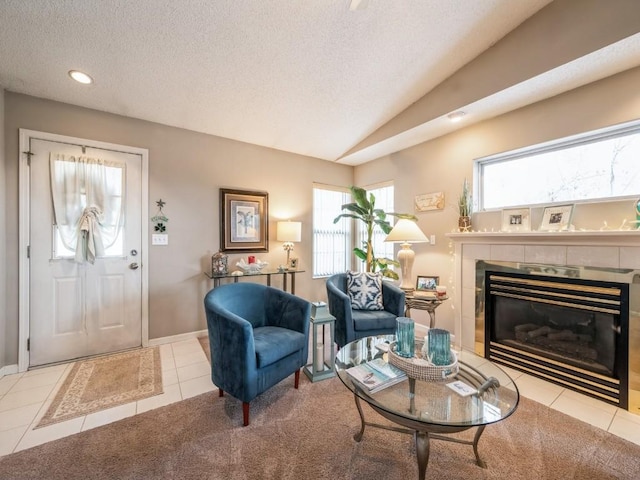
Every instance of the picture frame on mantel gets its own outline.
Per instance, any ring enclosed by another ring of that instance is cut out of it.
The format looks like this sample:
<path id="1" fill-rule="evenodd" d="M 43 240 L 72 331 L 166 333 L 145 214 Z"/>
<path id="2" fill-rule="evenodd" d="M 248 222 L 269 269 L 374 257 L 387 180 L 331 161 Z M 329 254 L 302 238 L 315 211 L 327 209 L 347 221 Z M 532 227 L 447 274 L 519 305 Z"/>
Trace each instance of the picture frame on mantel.
<path id="1" fill-rule="evenodd" d="M 501 232 L 527 232 L 531 230 L 530 213 L 530 208 L 516 208 L 512 209 L 506 209 L 502 210 L 502 221 Z"/>
<path id="2" fill-rule="evenodd" d="M 541 224 L 539 230 L 542 231 L 564 231 L 569 229 L 574 208 L 574 204 L 550 206 L 544 208 Z"/>
<path id="3" fill-rule="evenodd" d="M 266 192 L 230 189 L 220 188 L 220 250 L 224 252 L 268 252 L 268 193 Z"/>

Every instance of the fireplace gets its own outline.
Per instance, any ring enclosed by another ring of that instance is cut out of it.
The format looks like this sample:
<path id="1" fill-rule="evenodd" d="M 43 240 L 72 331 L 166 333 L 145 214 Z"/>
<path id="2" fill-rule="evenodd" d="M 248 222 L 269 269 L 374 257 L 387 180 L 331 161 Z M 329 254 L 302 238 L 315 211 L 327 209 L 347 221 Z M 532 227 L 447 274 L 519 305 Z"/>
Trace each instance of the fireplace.
<path id="1" fill-rule="evenodd" d="M 615 364 L 614 383 L 627 377 L 628 388 L 619 395 L 628 398 L 628 411 L 640 416 L 640 230 L 626 231 L 599 230 L 595 231 L 550 232 L 505 232 L 483 231 L 446 234 L 451 241 L 454 262 L 453 315 L 456 344 L 461 348 L 481 356 L 486 356 L 485 285 L 485 271 L 516 273 L 545 277 L 620 283 L 628 286 L 628 343 L 624 347 L 628 352 L 626 365 Z M 536 376 L 567 386 L 555 379 L 547 378 L 545 372 L 539 372 Z M 576 370 L 582 368 L 564 361 L 559 363 L 569 363 L 567 369 Z M 528 366 L 517 368 L 533 375 Z M 606 360 L 598 370 L 609 369 Z M 554 364 L 556 360 L 552 357 L 548 362 Z"/>
<path id="2" fill-rule="evenodd" d="M 485 356 L 491 360 L 558 384 L 626 409 L 628 405 L 629 283 L 586 279 L 581 268 L 519 264 L 517 268 L 506 265 L 487 265 L 484 271 L 484 282 Z"/>

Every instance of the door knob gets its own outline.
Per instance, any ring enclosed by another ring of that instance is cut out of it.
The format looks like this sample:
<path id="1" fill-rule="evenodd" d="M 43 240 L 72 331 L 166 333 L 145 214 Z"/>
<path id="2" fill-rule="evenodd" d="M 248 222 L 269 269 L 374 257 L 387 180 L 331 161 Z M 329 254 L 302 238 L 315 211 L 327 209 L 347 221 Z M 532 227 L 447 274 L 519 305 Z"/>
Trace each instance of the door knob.
<path id="1" fill-rule="evenodd" d="M 136 262 L 132 263 L 129 266 L 130 269 L 135 270 L 139 268 L 139 267 L 138 263 L 134 263 Z"/>

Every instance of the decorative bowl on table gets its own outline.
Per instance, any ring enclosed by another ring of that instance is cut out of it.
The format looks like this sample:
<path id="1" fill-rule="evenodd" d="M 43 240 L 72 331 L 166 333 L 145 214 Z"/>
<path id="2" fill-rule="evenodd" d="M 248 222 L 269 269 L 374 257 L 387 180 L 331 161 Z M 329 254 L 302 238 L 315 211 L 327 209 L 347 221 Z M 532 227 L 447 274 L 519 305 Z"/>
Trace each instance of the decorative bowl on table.
<path id="1" fill-rule="evenodd" d="M 260 273 L 263 268 L 268 265 L 268 262 L 264 262 L 257 259 L 254 263 L 248 263 L 242 258 L 240 261 L 235 264 L 245 273 L 248 274 L 256 274 Z"/>
<path id="2" fill-rule="evenodd" d="M 406 373 L 409 378 L 413 378 L 419 380 L 435 382 L 446 381 L 456 376 L 459 370 L 457 355 L 454 350 L 450 350 L 450 365 L 438 366 L 431 363 L 428 358 L 423 358 L 422 352 L 423 342 L 416 339 L 416 356 L 409 358 L 402 357 L 396 353 L 396 342 L 392 342 L 389 346 L 388 353 L 388 362 Z"/>

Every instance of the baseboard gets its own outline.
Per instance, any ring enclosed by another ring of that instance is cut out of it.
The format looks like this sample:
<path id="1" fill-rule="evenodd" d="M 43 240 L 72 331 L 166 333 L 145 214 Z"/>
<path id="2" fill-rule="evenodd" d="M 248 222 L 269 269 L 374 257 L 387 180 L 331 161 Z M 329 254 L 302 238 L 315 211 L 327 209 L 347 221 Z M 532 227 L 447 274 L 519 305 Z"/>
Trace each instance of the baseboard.
<path id="1" fill-rule="evenodd" d="M 174 336 L 162 337 L 148 340 L 148 346 L 154 346 L 184 341 L 197 338 L 208 335 L 208 330 L 202 330 L 198 331 L 175 335 Z"/>
<path id="2" fill-rule="evenodd" d="M 0 378 L 4 377 L 2 376 L 18 373 L 18 367 L 17 363 L 12 365 L 7 365 L 1 368 L 0 369 Z"/>

